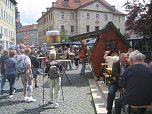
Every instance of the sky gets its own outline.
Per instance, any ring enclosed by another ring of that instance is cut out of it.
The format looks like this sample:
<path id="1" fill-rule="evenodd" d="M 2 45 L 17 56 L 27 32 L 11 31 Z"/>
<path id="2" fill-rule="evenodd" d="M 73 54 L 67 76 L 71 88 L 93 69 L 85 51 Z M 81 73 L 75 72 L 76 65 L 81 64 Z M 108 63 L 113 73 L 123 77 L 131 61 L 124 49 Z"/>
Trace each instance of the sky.
<path id="1" fill-rule="evenodd" d="M 22 25 L 35 24 L 38 19 L 42 16 L 42 13 L 44 10 L 45 12 L 47 7 L 51 7 L 53 1 L 54 2 L 57 0 L 16 0 L 17 4 L 18 3 L 17 7 L 18 5 L 18 9 L 20 13 L 20 23 L 21 21 Z M 124 5 L 124 4 L 126 0 L 106 0 L 108 3 L 115 6 L 117 10 L 122 11 L 120 12 L 124 12 L 124 8 L 121 7 Z"/>

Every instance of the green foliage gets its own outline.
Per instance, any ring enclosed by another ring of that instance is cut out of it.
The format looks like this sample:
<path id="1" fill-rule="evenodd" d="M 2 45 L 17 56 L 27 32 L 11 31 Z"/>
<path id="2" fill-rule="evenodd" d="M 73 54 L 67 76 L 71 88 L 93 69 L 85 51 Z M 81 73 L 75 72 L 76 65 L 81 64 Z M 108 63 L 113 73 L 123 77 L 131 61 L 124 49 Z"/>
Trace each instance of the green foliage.
<path id="1" fill-rule="evenodd" d="M 144 0 L 143 1 L 143 2 L 138 1 L 140 0 L 132 0 L 132 2 L 128 2 L 128 0 L 127 1 L 124 5 L 125 8 L 128 12 L 126 24 L 127 28 L 125 29 L 130 30 L 134 30 L 135 32 L 136 33 L 145 36 L 149 35 L 152 36 L 152 22 L 151 24 L 152 20 L 152 0 L 148 1 L 150 2 L 148 3 Z"/>

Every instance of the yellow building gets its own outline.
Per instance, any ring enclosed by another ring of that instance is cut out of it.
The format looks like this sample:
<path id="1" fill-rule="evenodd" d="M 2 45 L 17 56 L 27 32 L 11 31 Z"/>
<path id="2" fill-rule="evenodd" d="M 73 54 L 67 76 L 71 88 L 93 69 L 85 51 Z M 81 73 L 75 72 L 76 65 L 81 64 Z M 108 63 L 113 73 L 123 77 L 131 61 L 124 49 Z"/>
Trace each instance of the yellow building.
<path id="1" fill-rule="evenodd" d="M 0 52 L 1 52 L 5 49 L 6 49 L 11 45 L 15 45 L 16 43 L 16 6 L 17 2 L 14 0 L 0 0 Z"/>

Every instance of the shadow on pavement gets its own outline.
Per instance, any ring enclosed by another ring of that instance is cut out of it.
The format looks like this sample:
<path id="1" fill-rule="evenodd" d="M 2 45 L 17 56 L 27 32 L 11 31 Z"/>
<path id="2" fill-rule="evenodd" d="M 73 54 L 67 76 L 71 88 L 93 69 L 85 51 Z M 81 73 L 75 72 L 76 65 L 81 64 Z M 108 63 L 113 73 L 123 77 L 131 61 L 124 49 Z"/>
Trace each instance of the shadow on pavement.
<path id="1" fill-rule="evenodd" d="M 7 100 L 9 101 L 0 102 L 0 107 L 4 107 L 10 105 L 14 105 L 22 103 L 28 103 L 22 100 L 14 101 Z"/>
<path id="2" fill-rule="evenodd" d="M 50 104 L 45 104 L 43 105 L 39 105 L 39 106 L 35 108 L 29 109 L 24 108 L 24 111 L 17 112 L 16 114 L 39 114 L 44 111 L 52 109 L 54 109 L 53 106 L 52 108 Z"/>

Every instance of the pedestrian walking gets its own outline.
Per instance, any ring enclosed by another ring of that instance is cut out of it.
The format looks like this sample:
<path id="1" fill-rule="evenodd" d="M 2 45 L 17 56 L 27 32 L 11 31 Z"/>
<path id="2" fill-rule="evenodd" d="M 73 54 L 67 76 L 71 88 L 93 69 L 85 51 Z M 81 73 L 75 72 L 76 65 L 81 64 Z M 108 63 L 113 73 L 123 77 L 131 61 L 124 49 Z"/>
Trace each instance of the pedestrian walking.
<path id="1" fill-rule="evenodd" d="M 16 66 L 17 62 L 14 58 L 14 57 L 16 53 L 16 51 L 15 50 L 11 50 L 9 53 L 9 57 L 10 56 L 7 60 L 6 58 L 4 65 L 5 69 L 5 74 L 7 78 L 7 79 L 9 82 L 10 87 L 9 98 L 12 98 L 15 92 L 14 86 L 16 77 L 17 72 L 16 74 Z"/>
<path id="2" fill-rule="evenodd" d="M 81 62 L 82 66 L 80 76 L 84 76 L 85 75 L 86 61 L 86 50 L 83 44 L 82 46 L 79 53 L 79 58 Z"/>
<path id="3" fill-rule="evenodd" d="M 23 89 L 24 96 L 24 100 L 27 101 L 35 102 L 37 100 L 32 97 L 33 87 L 33 81 L 32 68 L 31 61 L 29 57 L 31 53 L 31 49 L 29 48 L 25 48 L 24 51 L 24 55 L 23 53 L 22 58 L 20 62 L 24 63 L 19 67 L 23 67 L 20 69 L 24 69 L 22 73 L 20 73 L 21 77 L 22 77 L 23 85 L 24 86 Z M 28 86 L 28 95 L 27 92 L 27 84 Z"/>
<path id="4" fill-rule="evenodd" d="M 2 55 L 1 56 L 0 62 L 1 64 L 1 74 L 2 78 L 1 83 L 1 95 L 3 95 L 5 91 L 5 85 L 6 79 L 5 70 L 4 66 L 5 60 L 9 58 L 9 51 L 8 50 L 4 50 Z"/>

